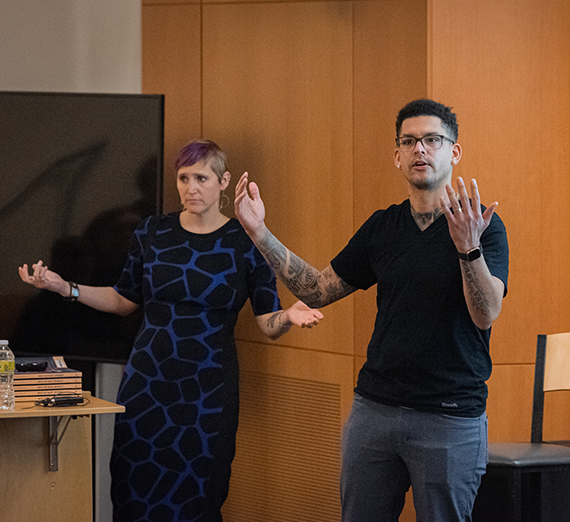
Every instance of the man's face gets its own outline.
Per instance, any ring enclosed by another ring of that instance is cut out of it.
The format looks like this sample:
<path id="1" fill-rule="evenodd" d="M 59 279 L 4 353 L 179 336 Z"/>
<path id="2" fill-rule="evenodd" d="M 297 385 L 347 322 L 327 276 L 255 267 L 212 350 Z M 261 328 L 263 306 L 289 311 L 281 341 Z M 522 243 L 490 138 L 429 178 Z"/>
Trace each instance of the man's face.
<path id="1" fill-rule="evenodd" d="M 403 120 L 399 138 L 409 137 L 418 138 L 439 135 L 446 137 L 439 149 L 431 149 L 418 140 L 412 149 L 406 150 L 402 147 L 398 147 L 395 152 L 394 161 L 397 167 L 401 169 L 406 179 L 411 186 L 420 190 L 436 191 L 451 182 L 452 167 L 461 158 L 461 149 L 459 145 L 452 143 L 452 138 L 445 129 L 440 118 L 433 116 L 419 116 Z"/>

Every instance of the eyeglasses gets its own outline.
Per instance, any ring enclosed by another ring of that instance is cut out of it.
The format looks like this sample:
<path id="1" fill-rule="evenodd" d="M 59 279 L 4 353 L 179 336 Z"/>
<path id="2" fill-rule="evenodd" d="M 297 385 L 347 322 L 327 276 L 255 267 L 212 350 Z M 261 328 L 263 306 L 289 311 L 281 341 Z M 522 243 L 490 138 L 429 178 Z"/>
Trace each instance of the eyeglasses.
<path id="1" fill-rule="evenodd" d="M 400 149 L 405 150 L 413 150 L 415 147 L 417 142 L 420 141 L 425 148 L 433 150 L 439 149 L 443 146 L 443 141 L 446 140 L 454 144 L 455 142 L 445 136 L 441 135 L 427 135 L 420 138 L 409 136 L 398 138 L 396 140 L 397 145 Z"/>

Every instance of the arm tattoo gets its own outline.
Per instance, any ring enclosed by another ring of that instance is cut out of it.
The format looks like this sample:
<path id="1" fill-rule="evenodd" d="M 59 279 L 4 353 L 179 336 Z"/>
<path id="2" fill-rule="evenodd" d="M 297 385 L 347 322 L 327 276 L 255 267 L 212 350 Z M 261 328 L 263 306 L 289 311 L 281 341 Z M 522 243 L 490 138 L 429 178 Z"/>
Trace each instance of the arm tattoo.
<path id="1" fill-rule="evenodd" d="M 266 324 L 270 328 L 274 330 L 278 329 L 283 330 L 289 330 L 292 325 L 291 324 L 287 325 L 283 325 L 281 319 L 282 315 L 285 313 L 284 310 L 279 310 L 281 311 L 276 312 L 269 317 Z"/>
<path id="2" fill-rule="evenodd" d="M 487 315 L 490 313 L 490 304 L 482 288 L 477 280 L 476 274 L 470 262 L 468 261 L 460 260 L 461 263 L 469 295 L 468 297 L 475 308 L 479 313 Z"/>
<path id="3" fill-rule="evenodd" d="M 418 226 L 422 231 L 426 229 L 432 223 L 443 213 L 442 209 L 437 208 L 432 212 L 428 212 L 422 213 L 416 212 L 414 208 L 410 205 L 412 215 Z"/>
<path id="4" fill-rule="evenodd" d="M 345 282 L 344 280 L 337 276 L 333 277 L 334 272 L 332 273 L 332 269 L 326 268 L 322 273 L 323 283 L 326 293 L 330 296 L 333 301 L 340 299 L 348 295 L 356 290 L 355 288 Z"/>
<path id="5" fill-rule="evenodd" d="M 357 290 L 347 284 L 328 268 L 321 273 L 291 252 L 268 231 L 267 237 L 257 245 L 260 251 L 279 278 L 295 296 L 310 306 L 315 308 L 324 306 L 344 297 Z"/>

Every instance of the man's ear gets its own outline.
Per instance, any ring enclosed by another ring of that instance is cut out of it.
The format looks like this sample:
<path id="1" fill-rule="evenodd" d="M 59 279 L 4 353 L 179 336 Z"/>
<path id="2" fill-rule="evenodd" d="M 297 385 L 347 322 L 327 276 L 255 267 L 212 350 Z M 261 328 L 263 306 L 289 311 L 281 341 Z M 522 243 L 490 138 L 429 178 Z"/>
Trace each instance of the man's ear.
<path id="1" fill-rule="evenodd" d="M 454 143 L 452 149 L 452 155 L 451 162 L 454 167 L 460 160 L 462 156 L 462 149 L 460 144 L 456 143 Z"/>
<path id="2" fill-rule="evenodd" d="M 401 158 L 400 151 L 397 147 L 394 152 L 394 163 L 396 167 L 396 168 L 401 169 Z"/>

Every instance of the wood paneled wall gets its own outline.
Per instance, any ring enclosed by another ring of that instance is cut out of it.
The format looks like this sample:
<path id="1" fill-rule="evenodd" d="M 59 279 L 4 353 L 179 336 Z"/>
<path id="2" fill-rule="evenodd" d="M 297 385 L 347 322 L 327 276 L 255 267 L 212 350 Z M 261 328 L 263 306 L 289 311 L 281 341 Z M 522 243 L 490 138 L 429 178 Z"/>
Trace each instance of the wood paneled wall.
<path id="1" fill-rule="evenodd" d="M 494 327 L 491 342 L 494 371 L 489 383 L 489 427 L 491 440 L 529 440 L 533 374 L 537 334 L 570 331 L 570 276 L 568 272 L 570 251 L 570 207 L 568 203 L 570 196 L 570 72 L 568 27 L 570 23 L 570 4 L 562 1 L 504 0 L 461 1 L 437 0 L 432 3 L 430 53 L 431 57 L 430 88 L 432 96 L 454 106 L 460 119 L 460 139 L 465 153 L 455 172 L 466 178 L 477 177 L 484 202 L 499 201 L 498 211 L 507 226 L 511 253 L 509 291 L 501 316 Z M 547 416 L 545 431 L 561 438 L 570 437 L 570 407 L 566 406 L 555 416 Z"/>
<path id="2" fill-rule="evenodd" d="M 324 267 L 373 211 L 406 198 L 405 187 L 392 163 L 395 115 L 401 106 L 414 98 L 428 96 L 452 106 L 458 115 L 464 156 L 455 174 L 478 180 L 484 204 L 499 200 L 498 212 L 506 223 L 512 253 L 509 292 L 491 338 L 494 371 L 489 383 L 490 440 L 529 440 L 534 353 L 537 334 L 570 331 L 570 278 L 568 274 L 570 201 L 570 37 L 570 4 L 562 0 L 366 0 L 279 1 L 143 0 L 143 92 L 166 94 L 165 209 L 178 208 L 172 163 L 178 148 L 199 135 L 217 141 L 227 153 L 233 178 L 229 196 L 244 169 L 259 183 L 267 209 L 267 224 L 285 244 L 317 267 Z M 267 390 L 259 411 L 271 411 L 284 379 L 298 379 L 312 386 L 337 387 L 339 414 L 331 425 L 337 441 L 350 406 L 352 385 L 363 361 L 375 314 L 374 289 L 356 294 L 324 310 L 326 318 L 315 331 L 293 331 L 276 342 L 266 341 L 255 329 L 250 310 L 245 310 L 238 326 L 242 369 L 248 377 L 243 400 L 255 402 L 257 384 Z M 255 480 L 246 468 L 260 463 L 245 449 L 250 439 L 263 446 L 253 423 L 245 422 L 240 430 L 234 480 L 236 492 L 242 480 Z M 566 413 L 547 423 L 546 434 L 570 437 L 570 407 Z M 275 486 L 292 504 L 290 477 Z M 229 496 L 227 520 L 238 520 L 235 497 Z M 284 453 L 297 450 L 293 437 L 279 441 Z M 408 505 L 402 520 L 413 520 L 413 510 Z M 285 306 L 295 300 L 281 287 Z M 325 472 L 334 475 L 339 471 L 333 467 Z M 321 503 L 337 502 L 325 496 Z"/>

